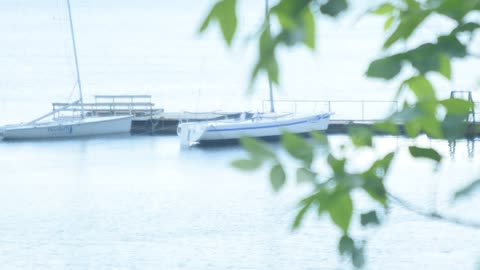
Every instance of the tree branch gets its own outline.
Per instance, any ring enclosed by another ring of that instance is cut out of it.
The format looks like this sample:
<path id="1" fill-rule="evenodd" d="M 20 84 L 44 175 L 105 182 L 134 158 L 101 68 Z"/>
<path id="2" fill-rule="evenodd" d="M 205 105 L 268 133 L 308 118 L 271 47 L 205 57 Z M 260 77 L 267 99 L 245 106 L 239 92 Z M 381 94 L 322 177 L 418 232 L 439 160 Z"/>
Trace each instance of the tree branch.
<path id="1" fill-rule="evenodd" d="M 418 215 L 432 219 L 441 221 L 453 224 L 476 229 L 480 229 L 480 224 L 479 222 L 463 220 L 463 219 L 456 217 L 452 217 L 446 216 L 436 211 L 431 211 L 425 210 L 404 200 L 399 197 L 392 194 L 393 193 L 387 193 L 388 196 L 392 201 L 405 209 Z"/>

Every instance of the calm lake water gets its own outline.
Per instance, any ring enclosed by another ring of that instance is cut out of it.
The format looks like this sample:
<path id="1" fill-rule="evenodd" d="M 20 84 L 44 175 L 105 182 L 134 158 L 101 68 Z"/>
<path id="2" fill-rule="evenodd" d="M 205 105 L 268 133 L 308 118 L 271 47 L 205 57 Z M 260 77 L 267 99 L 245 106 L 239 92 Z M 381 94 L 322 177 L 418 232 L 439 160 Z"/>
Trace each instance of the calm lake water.
<path id="1" fill-rule="evenodd" d="M 70 141 L 0 142 L 0 269 L 343 269 L 349 266 L 338 258 L 334 242 L 340 233 L 327 220 L 309 216 L 301 230 L 292 234 L 290 230 L 296 203 L 306 189 L 291 184 L 279 194 L 274 194 L 264 172 L 241 174 L 227 166 L 230 161 L 243 155 L 240 146 L 183 149 L 175 136 L 114 136 Z M 214 30 L 201 38 L 195 32 L 211 1 L 170 2 L 149 0 L 117 1 L 72 0 L 83 83 L 86 99 L 96 94 L 152 94 L 157 105 L 170 111 L 257 110 L 266 94 L 266 85 L 260 79 L 255 86 L 256 94 L 248 98 L 244 93 L 248 83 L 249 69 L 255 58 L 253 47 L 242 42 L 250 28 L 262 23 L 262 1 L 246 0 L 240 7 L 242 37 L 234 49 L 225 49 Z M 50 109 L 50 102 L 75 100 L 73 63 L 64 0 L 1 0 L 0 8 L 0 125 L 29 120 Z M 283 65 L 282 88 L 276 95 L 280 98 L 316 99 L 391 99 L 397 85 L 368 80 L 362 77 L 368 62 L 377 56 L 383 36 L 380 19 L 367 17 L 358 22 L 354 13 L 339 23 L 326 19 L 319 23 L 319 52 L 314 54 L 304 49 L 279 54 Z M 393 205 L 384 227 L 362 233 L 370 238 L 367 253 L 369 269 L 474 269 L 480 249 L 480 232 L 448 224 L 429 221 Z M 434 173 L 432 163 L 409 160 L 403 152 L 396 160 L 388 184 L 394 192 L 410 202 L 470 220 L 480 220 L 476 207 L 480 202 L 478 198 L 451 204 L 452 192 L 480 175 L 478 142 L 458 142 L 453 155 L 447 143 L 420 138 L 417 143 L 434 146 L 446 156 L 442 169 Z M 458 72 L 453 83 L 439 82 L 441 95 L 447 95 L 451 89 L 472 89 L 478 76 L 475 72 L 479 60 L 455 63 Z M 410 143 L 399 138 L 381 138 L 376 140 L 382 152 Z M 439 29 L 433 24 L 420 36 L 427 38 Z M 332 140 L 337 146 L 346 139 L 341 136 L 332 136 Z M 357 166 L 361 166 L 369 154 L 361 154 Z M 358 195 L 359 206 L 367 206 L 367 200 Z"/>
<path id="2" fill-rule="evenodd" d="M 266 173 L 242 174 L 228 167 L 229 161 L 242 156 L 243 152 L 238 146 L 182 149 L 176 137 L 122 136 L 104 138 L 61 141 L 0 143 L 1 180 L 0 185 L 0 264 L 2 269 L 343 269 L 346 265 L 339 260 L 334 242 L 339 233 L 326 219 L 319 220 L 310 215 L 300 231 L 292 233 L 290 228 L 295 212 L 295 203 L 306 190 L 291 184 L 279 194 L 274 194 L 266 179 Z M 394 205 L 383 228 L 365 232 L 371 241 L 368 247 L 368 269 L 414 269 L 420 266 L 424 269 L 473 269 L 480 250 L 480 231 L 432 221 L 414 215 Z M 455 155 L 445 160 L 443 168 L 432 176 L 432 163 L 408 160 L 403 153 L 396 161 L 388 184 L 394 192 L 413 203 L 430 208 L 435 205 L 445 213 L 471 220 L 480 219 L 476 206 L 480 202 L 478 198 L 451 205 L 451 191 L 480 174 L 478 163 L 479 147 L 473 151 L 474 159 L 466 143 L 458 143 Z M 376 142 L 391 150 L 407 143 L 403 140 L 383 137 Z M 432 144 L 449 157 L 449 148 L 445 143 L 422 140 L 421 144 Z M 343 136 L 330 138 L 335 145 L 345 140 Z M 359 207 L 365 206 L 365 198 L 359 197 Z M 274 142 L 271 147 L 279 148 Z"/>

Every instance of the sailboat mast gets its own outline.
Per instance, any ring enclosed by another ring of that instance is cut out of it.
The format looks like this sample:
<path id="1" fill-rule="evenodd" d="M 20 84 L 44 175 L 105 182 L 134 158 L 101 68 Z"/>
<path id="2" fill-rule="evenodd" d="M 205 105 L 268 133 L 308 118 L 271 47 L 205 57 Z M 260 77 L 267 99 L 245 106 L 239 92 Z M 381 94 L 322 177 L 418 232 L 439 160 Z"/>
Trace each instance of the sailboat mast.
<path id="1" fill-rule="evenodd" d="M 267 74 L 269 86 L 269 90 L 270 106 L 270 112 L 275 112 L 273 98 L 273 93 L 272 82 L 268 74 Z M 267 0 L 265 0 L 265 9 L 266 25 L 269 36 L 270 34 L 270 27 L 269 8 L 269 1 Z"/>
<path id="2" fill-rule="evenodd" d="M 68 13 L 69 17 L 70 29 L 72 42 L 73 46 L 73 50 L 75 63 L 76 68 L 77 82 L 79 89 L 79 100 L 81 107 L 81 116 L 83 119 L 84 115 L 84 109 L 83 98 L 81 82 L 79 68 L 77 53 L 75 38 L 73 24 L 72 17 L 71 13 L 70 0 L 67 0 Z"/>

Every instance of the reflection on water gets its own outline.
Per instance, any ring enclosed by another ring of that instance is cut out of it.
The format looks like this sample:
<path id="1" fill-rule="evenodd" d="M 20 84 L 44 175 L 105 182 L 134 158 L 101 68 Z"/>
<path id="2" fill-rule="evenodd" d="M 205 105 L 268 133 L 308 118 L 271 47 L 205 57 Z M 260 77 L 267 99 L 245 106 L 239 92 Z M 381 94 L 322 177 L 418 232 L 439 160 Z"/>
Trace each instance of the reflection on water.
<path id="1" fill-rule="evenodd" d="M 466 142 L 465 147 L 466 145 L 467 154 L 469 159 L 473 159 L 475 156 L 475 143 L 477 139 L 467 139 Z M 455 140 L 449 140 L 448 143 L 450 155 L 451 158 L 454 159 L 456 155 L 457 145 L 457 141 Z"/>

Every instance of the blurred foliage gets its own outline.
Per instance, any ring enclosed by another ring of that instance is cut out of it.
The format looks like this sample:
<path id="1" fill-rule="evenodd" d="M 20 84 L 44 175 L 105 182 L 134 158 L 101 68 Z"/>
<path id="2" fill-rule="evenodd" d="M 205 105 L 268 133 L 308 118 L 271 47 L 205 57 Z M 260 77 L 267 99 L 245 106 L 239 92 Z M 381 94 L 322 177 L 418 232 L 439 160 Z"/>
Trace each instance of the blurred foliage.
<path id="1" fill-rule="evenodd" d="M 461 189 L 456 192 L 454 198 L 456 200 L 465 197 L 469 196 L 475 192 L 479 192 L 477 191 L 480 190 L 480 179 L 471 183 L 465 187 Z"/>
<path id="2" fill-rule="evenodd" d="M 395 113 L 375 124 L 375 130 L 394 135 L 398 135 L 402 126 L 407 137 L 412 138 L 425 134 L 431 138 L 455 140 L 463 138 L 467 127 L 466 120 L 473 104 L 461 99 L 438 99 L 434 87 L 429 78 L 435 73 L 449 81 L 452 77 L 452 60 L 470 57 L 470 45 L 480 25 L 470 15 L 480 9 L 480 0 L 387 0 L 369 10 L 370 14 L 384 17 L 386 37 L 380 57 L 370 63 L 366 70 L 366 77 L 387 80 L 402 79 L 397 96 L 410 96 Z M 391 152 L 373 161 L 367 169 L 354 172 L 349 165 L 353 155 L 348 155 L 347 151 L 375 150 L 371 130 L 363 128 L 351 128 L 348 132 L 351 144 L 334 154 L 325 134 L 313 132 L 309 141 L 287 132 L 281 137 L 281 145 L 295 162 L 282 163 L 277 154 L 262 143 L 250 138 L 243 138 L 241 142 L 248 154 L 247 158 L 235 161 L 231 165 L 242 170 L 256 170 L 263 166 L 270 168 L 270 181 L 274 190 L 279 191 L 284 187 L 289 175 L 286 168 L 291 168 L 291 164 L 298 164 L 293 177 L 298 183 L 311 185 L 311 193 L 300 201 L 298 212 L 292 227 L 298 229 L 307 211 L 315 211 L 318 216 L 327 216 L 343 233 L 338 242 L 338 250 L 341 255 L 349 258 L 355 267 L 363 267 L 366 240 L 354 237 L 351 231 L 352 223 L 358 221 L 360 227 L 381 225 L 383 216 L 388 214 L 389 196 L 384 183 L 397 151 Z M 279 0 L 266 10 L 266 23 L 254 31 L 258 34 L 258 58 L 252 70 L 251 83 L 263 72 L 275 84 L 279 84 L 280 68 L 277 59 L 278 48 L 301 45 L 314 50 L 317 42 L 316 23 L 324 16 L 336 18 L 349 9 L 349 0 Z M 234 43 L 237 27 L 236 0 L 217 0 L 200 29 L 204 33 L 214 20 L 218 23 L 226 43 L 230 46 Z M 408 42 L 428 18 L 440 15 L 456 24 L 448 33 L 438 36 L 434 42 L 428 42 L 409 49 Z M 408 151 L 412 157 L 432 160 L 436 165 L 441 164 L 442 156 L 434 149 L 410 145 Z M 355 201 L 351 198 L 354 192 L 366 193 L 377 205 L 363 214 L 355 210 Z M 480 188 L 480 179 L 455 193 L 454 199 L 466 197 Z M 328 165 L 328 171 L 317 171 L 316 164 Z M 270 28 L 270 17 L 275 27 Z M 435 213 L 432 217 L 442 217 Z"/>

